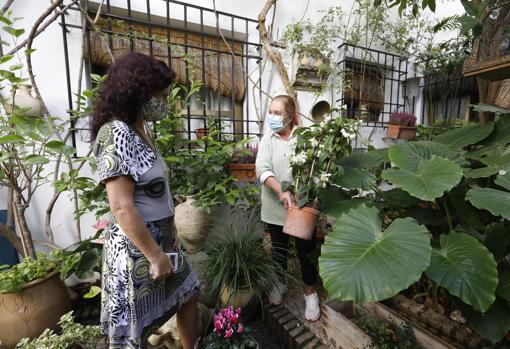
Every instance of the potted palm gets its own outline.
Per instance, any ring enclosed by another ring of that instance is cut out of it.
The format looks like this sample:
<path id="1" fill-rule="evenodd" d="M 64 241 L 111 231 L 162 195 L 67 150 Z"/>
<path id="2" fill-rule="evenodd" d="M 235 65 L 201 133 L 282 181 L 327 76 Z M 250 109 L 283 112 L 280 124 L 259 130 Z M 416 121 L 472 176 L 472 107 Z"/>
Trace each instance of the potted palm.
<path id="1" fill-rule="evenodd" d="M 231 305 L 235 308 L 244 307 L 263 293 L 268 293 L 277 281 L 284 277 L 285 272 L 271 257 L 264 249 L 265 242 L 262 237 L 262 228 L 258 219 L 258 213 L 256 209 L 251 208 L 246 212 L 235 212 L 231 226 L 215 226 L 210 233 L 205 249 L 207 256 L 202 263 L 204 279 L 211 287 L 212 291 L 220 296 L 222 305 Z"/>
<path id="2" fill-rule="evenodd" d="M 414 139 L 416 135 L 416 117 L 412 114 L 404 112 L 393 112 L 390 117 L 387 136 L 392 139 L 404 139 L 408 140 L 410 139 Z"/>
<path id="3" fill-rule="evenodd" d="M 330 185 L 332 181 L 343 174 L 343 169 L 335 162 L 339 159 L 350 154 L 351 150 L 350 141 L 355 138 L 360 121 L 338 117 L 334 117 L 330 115 L 321 123 L 297 130 L 297 139 L 295 149 L 290 161 L 292 170 L 292 182 L 282 181 L 282 191 L 290 191 L 293 195 L 297 207 L 287 210 L 285 218 L 283 232 L 304 239 L 311 239 L 315 225 L 319 215 L 318 207 L 319 205 L 318 198 L 321 192 Z"/>

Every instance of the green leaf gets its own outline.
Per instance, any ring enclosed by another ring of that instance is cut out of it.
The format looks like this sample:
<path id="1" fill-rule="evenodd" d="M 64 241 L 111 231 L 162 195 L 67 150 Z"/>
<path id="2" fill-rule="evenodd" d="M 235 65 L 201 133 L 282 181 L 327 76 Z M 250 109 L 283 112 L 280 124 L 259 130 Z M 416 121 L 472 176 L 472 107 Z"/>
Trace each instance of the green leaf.
<path id="1" fill-rule="evenodd" d="M 6 63 L 7 62 L 13 58 L 15 56 L 13 55 L 5 55 L 0 58 L 0 64 Z"/>
<path id="2" fill-rule="evenodd" d="M 475 310 L 485 312 L 495 300 L 495 293 L 498 282 L 498 278 L 497 265 L 492 255 L 482 243 L 472 236 L 462 233 L 452 232 L 448 234 L 442 234 L 440 238 L 440 249 L 436 248 L 433 249 L 429 267 L 426 272 L 429 277 L 437 284 L 447 289 L 451 294 L 461 298 L 463 302 L 472 305 Z"/>
<path id="3" fill-rule="evenodd" d="M 491 134 L 494 128 L 494 123 L 488 123 L 484 125 L 473 124 L 462 127 L 458 129 L 441 134 L 435 137 L 433 141 L 440 143 L 452 149 L 460 149 L 468 145 L 474 144 L 484 139 Z"/>
<path id="4" fill-rule="evenodd" d="M 472 205 L 480 209 L 484 209 L 489 211 L 494 215 L 503 217 L 510 220 L 510 192 L 502 191 L 490 188 L 474 188 L 469 190 L 465 198 L 470 201 Z"/>
<path id="5" fill-rule="evenodd" d="M 499 278 L 499 282 L 497 290 L 497 294 L 508 302 L 510 302 L 510 270 L 505 270 L 500 272 Z"/>
<path id="6" fill-rule="evenodd" d="M 486 227 L 485 232 L 485 236 L 484 243 L 485 245 L 493 255 L 496 261 L 501 260 L 505 256 L 507 248 L 508 243 L 510 240 L 510 235 L 508 229 L 503 224 L 499 223 L 491 223 Z"/>
<path id="7" fill-rule="evenodd" d="M 50 161 L 49 159 L 43 156 L 39 155 L 33 155 L 35 154 L 27 156 L 23 159 L 27 164 L 32 165 L 41 165 L 49 163 Z"/>
<path id="8" fill-rule="evenodd" d="M 339 186 L 350 189 L 357 189 L 370 190 L 375 184 L 376 179 L 374 174 L 370 173 L 370 169 L 378 167 L 381 163 L 385 161 L 387 156 L 386 149 L 383 149 L 375 151 L 370 151 L 365 153 L 355 152 L 349 156 L 338 160 L 337 164 L 343 168 L 344 172 L 335 182 Z"/>
<path id="9" fill-rule="evenodd" d="M 489 177 L 497 173 L 498 172 L 498 168 L 494 167 L 481 167 L 483 168 L 478 168 L 470 170 L 468 170 L 464 172 L 464 176 L 467 178 L 474 178 L 472 179 L 480 178 L 484 178 Z"/>
<path id="10" fill-rule="evenodd" d="M 24 138 L 22 136 L 14 134 L 10 134 L 2 137 L 0 137 L 0 144 L 2 144 L 14 142 L 23 142 L 24 140 Z"/>
<path id="11" fill-rule="evenodd" d="M 319 261 L 320 274 L 329 297 L 344 300 L 354 300 L 364 302 L 381 300 L 392 296 L 418 280 L 429 263 L 431 250 L 428 231 L 425 227 L 420 225 L 413 218 L 397 219 L 383 231 L 378 209 L 363 204 L 343 215 L 335 225 L 333 231 L 326 236 Z"/>
<path id="12" fill-rule="evenodd" d="M 60 141 L 56 140 L 52 140 L 46 143 L 47 148 L 54 150 L 65 155 L 71 156 L 72 155 L 76 152 L 75 148 L 71 146 L 69 146 Z"/>
<path id="13" fill-rule="evenodd" d="M 10 21 L 7 17 L 3 16 L 0 16 L 0 21 L 9 26 L 13 24 L 11 20 Z"/>
<path id="14" fill-rule="evenodd" d="M 467 14 L 474 17 L 478 17 L 478 8 L 477 4 L 473 1 L 465 0 L 461 0 L 461 4 L 462 4 Z"/>
<path id="15" fill-rule="evenodd" d="M 467 187 L 463 186 L 458 186 L 448 193 L 447 194 L 448 201 L 453 207 L 456 216 L 465 227 L 470 227 L 478 231 L 483 231 L 485 227 L 483 212 L 478 210 L 474 207 L 465 199 Z"/>
<path id="16" fill-rule="evenodd" d="M 91 286 L 90 290 L 86 293 L 82 297 L 88 299 L 93 298 L 101 293 L 101 288 L 97 286 Z"/>
<path id="17" fill-rule="evenodd" d="M 480 103 L 476 105 L 473 105 L 473 110 L 477 112 L 489 112 L 501 114 L 506 115 L 506 114 L 510 114 L 510 110 L 492 105 L 485 104 L 481 103 Z"/>
<path id="18" fill-rule="evenodd" d="M 382 172 L 382 178 L 400 187 L 412 195 L 420 199 L 428 201 L 433 201 L 437 198 L 441 197 L 445 191 L 451 190 L 454 186 L 458 184 L 462 178 L 462 169 L 452 161 L 444 158 L 434 156 L 429 160 L 424 160 L 420 162 L 415 172 L 404 169 L 397 169 L 393 168 Z"/>
<path id="19" fill-rule="evenodd" d="M 29 56 L 30 55 L 38 49 L 30 48 L 32 49 L 25 49 L 25 55 Z"/>
<path id="20" fill-rule="evenodd" d="M 412 196 L 407 192 L 399 188 L 395 188 L 387 191 L 383 191 L 379 193 L 382 198 L 391 204 L 397 206 L 405 208 L 416 206 L 421 201 L 413 196 Z"/>
<path id="21" fill-rule="evenodd" d="M 498 175 L 495 180 L 495 184 L 496 184 L 510 191 L 510 172 L 505 172 Z"/>
<path id="22" fill-rule="evenodd" d="M 461 166 L 467 164 L 460 152 L 450 150 L 446 145 L 431 141 L 419 141 L 415 142 L 410 142 L 395 145 L 389 148 L 388 153 L 390 161 L 400 168 L 411 171 L 415 171 L 423 160 L 429 159 L 434 155 L 442 157 L 453 161 Z"/>
<path id="23" fill-rule="evenodd" d="M 461 310 L 469 325 L 484 338 L 489 340 L 495 344 L 510 330 L 510 308 L 508 303 L 499 298 L 498 298 L 485 314 L 475 311 L 471 307 L 461 304 Z"/>

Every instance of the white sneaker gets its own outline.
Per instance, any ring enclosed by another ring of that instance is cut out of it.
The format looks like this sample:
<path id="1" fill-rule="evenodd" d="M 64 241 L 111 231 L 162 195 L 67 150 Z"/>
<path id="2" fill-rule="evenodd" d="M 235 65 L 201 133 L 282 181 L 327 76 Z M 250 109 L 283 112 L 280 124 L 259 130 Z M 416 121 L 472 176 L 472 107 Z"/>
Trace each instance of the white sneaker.
<path id="1" fill-rule="evenodd" d="M 309 295 L 305 295 L 305 300 L 306 304 L 305 309 L 305 319 L 309 321 L 317 321 L 320 317 L 320 312 L 321 312 L 319 304 L 319 299 L 318 294 L 315 292 Z"/>
<path id="2" fill-rule="evenodd" d="M 269 295 L 269 302 L 273 305 L 278 305 L 282 303 L 283 292 L 284 293 L 286 289 L 285 285 L 280 282 L 276 282 L 271 291 Z"/>

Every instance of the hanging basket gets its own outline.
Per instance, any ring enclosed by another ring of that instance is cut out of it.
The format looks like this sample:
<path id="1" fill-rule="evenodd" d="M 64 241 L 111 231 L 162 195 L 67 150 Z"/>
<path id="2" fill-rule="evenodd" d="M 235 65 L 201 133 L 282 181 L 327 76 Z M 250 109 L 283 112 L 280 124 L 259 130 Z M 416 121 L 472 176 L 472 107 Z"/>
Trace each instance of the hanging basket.
<path id="1" fill-rule="evenodd" d="M 305 207 L 299 208 L 295 207 L 286 211 L 284 222 L 283 232 L 301 239 L 307 240 L 311 240 L 313 236 L 314 231 L 320 212 L 312 207 Z"/>

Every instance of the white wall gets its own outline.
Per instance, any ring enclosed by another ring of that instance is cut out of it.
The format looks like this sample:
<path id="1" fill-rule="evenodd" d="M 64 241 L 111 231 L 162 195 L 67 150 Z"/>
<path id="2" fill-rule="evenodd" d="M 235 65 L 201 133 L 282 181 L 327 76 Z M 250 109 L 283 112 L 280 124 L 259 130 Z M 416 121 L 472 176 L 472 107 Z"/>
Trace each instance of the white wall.
<path id="1" fill-rule="evenodd" d="M 62 30 L 56 21 L 34 41 L 34 47 L 38 50 L 32 55 L 34 72 L 43 97 L 52 115 L 65 116 L 68 105 Z M 53 224 L 57 245 L 66 246 L 75 241 L 75 231 L 72 204 L 67 194 L 63 194 L 54 211 Z M 277 39 L 287 25 L 303 17 L 308 0 L 278 0 L 273 32 L 273 38 Z M 54 190 L 48 186 L 35 197 L 28 213 L 30 220 L 29 225 L 37 239 L 44 239 L 44 210 Z M 39 15 L 47 8 L 49 1 L 17 0 L 13 5 L 14 17 L 24 17 L 18 22 L 18 26 L 29 30 Z M 218 0 L 216 4 L 219 11 L 256 19 L 266 0 L 241 1 L 237 0 Z M 72 28 L 67 36 L 72 88 L 76 93 L 82 41 L 81 30 Z M 262 77 L 262 88 L 270 94 L 274 94 L 282 90 L 281 81 L 273 64 L 268 61 Z M 315 21 L 323 15 L 316 10 L 339 5 L 338 0 L 310 0 L 310 5 L 304 17 Z M 261 101 L 257 90 L 254 101 L 251 83 L 247 91 L 251 103 L 245 107 L 250 109 L 250 115 L 255 118 L 257 107 L 264 117 L 268 106 L 268 99 L 264 96 Z M 363 128 L 362 133 L 365 139 L 370 138 L 375 146 L 380 147 L 389 145 L 383 139 L 386 130 L 381 129 Z M 316 101 L 312 93 L 299 91 L 298 96 L 301 112 L 307 115 Z M 438 14 L 450 14 L 459 12 L 461 2 L 451 1 L 438 7 Z M 151 14 L 166 16 L 166 1 L 150 1 Z M 86 216 L 82 220 L 83 237 L 89 236 L 94 232 L 91 226 L 95 220 L 92 216 Z M 84 155 L 90 146 L 79 134 L 77 138 L 79 155 Z M 70 11 L 66 18 L 67 23 L 81 24 L 80 15 L 75 11 Z M 146 1 L 131 1 L 134 11 L 146 12 Z M 191 0 L 186 3 L 212 8 L 213 0 Z M 215 26 L 216 20 L 213 14 L 204 13 L 204 25 Z M 188 13 L 188 21 L 199 22 L 199 11 L 191 9 Z M 258 32 L 253 24 L 249 29 L 249 39 L 258 42 Z M 325 99 L 333 106 L 337 97 L 332 93 L 327 93 L 318 99 Z M 123 0 L 110 0 L 111 6 L 125 7 L 127 2 Z M 231 23 L 220 15 L 220 25 L 229 31 Z M 184 15 L 183 11 L 175 10 L 171 14 L 172 18 L 183 19 Z M 346 0 L 341 3 L 346 12 L 350 10 L 353 0 Z M 0 205 L 5 202 L 5 191 L 0 190 Z M 238 22 L 235 29 L 244 32 L 244 23 Z M 256 70 L 257 66 L 253 63 L 248 67 L 248 71 Z M 84 168 L 83 175 L 90 175 L 89 168 Z M 266 23 L 271 23 L 271 11 Z M 254 81 L 258 79 L 257 73 L 253 74 Z"/>

